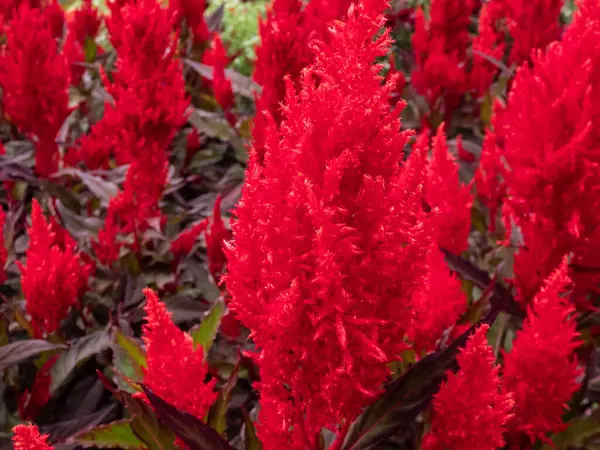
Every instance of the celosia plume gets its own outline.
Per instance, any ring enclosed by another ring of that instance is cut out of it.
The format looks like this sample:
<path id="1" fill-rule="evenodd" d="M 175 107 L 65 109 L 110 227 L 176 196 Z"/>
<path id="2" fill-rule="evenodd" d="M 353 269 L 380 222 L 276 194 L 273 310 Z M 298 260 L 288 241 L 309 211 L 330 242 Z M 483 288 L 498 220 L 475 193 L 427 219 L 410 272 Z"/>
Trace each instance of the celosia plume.
<path id="1" fill-rule="evenodd" d="M 143 328 L 143 340 L 146 346 L 147 356 L 147 366 L 144 370 L 144 383 L 155 393 L 170 404 L 185 412 L 203 421 L 211 405 L 216 400 L 217 394 L 213 391 L 216 383 L 216 378 L 206 382 L 207 366 L 204 357 L 202 346 L 195 348 L 191 337 L 178 328 L 173 322 L 165 304 L 159 300 L 155 292 L 150 289 L 144 289 L 146 300 L 145 311 L 147 315 L 147 322 Z"/>
<path id="2" fill-rule="evenodd" d="M 52 446 L 48 444 L 47 440 L 49 436 L 40 433 L 36 425 L 18 425 L 13 428 L 13 434 L 12 441 L 14 446 L 14 450 L 53 450 Z"/>
<path id="3" fill-rule="evenodd" d="M 510 396 L 501 392 L 498 371 L 492 349 L 486 340 L 487 325 L 481 325 L 469 339 L 465 348 L 461 350 L 457 358 L 459 369 L 457 373 L 449 373 L 447 379 L 433 399 L 433 415 L 430 429 L 423 440 L 423 450 L 496 450 L 504 445 L 503 433 L 505 424 L 509 418 L 512 405 Z"/>
<path id="4" fill-rule="evenodd" d="M 407 347 L 403 337 L 411 322 L 409 308 L 416 288 L 421 284 L 426 268 L 425 258 L 432 238 L 422 206 L 423 189 L 412 189 L 413 184 L 423 183 L 422 172 L 402 168 L 404 146 L 410 133 L 400 133 L 399 108 L 391 112 L 387 101 L 396 81 L 394 77 L 382 86 L 381 66 L 373 61 L 386 55 L 391 41 L 387 30 L 374 39 L 386 20 L 381 14 L 387 5 L 384 1 L 370 0 L 350 8 L 347 23 L 334 22 L 326 41 L 315 42 L 315 62 L 304 71 L 299 94 L 290 79 L 282 124 L 278 128 L 272 119 L 266 131 L 263 164 L 253 152 L 233 225 L 234 239 L 227 249 L 228 261 L 227 287 L 232 296 L 230 306 L 252 334 L 259 351 L 256 357 L 262 378 L 258 386 L 261 395 L 258 432 L 266 450 L 314 448 L 323 426 L 339 433 L 338 424 L 353 420 L 367 403 L 376 396 L 389 373 L 389 364 Z"/>
<path id="5" fill-rule="evenodd" d="M 68 100 L 68 89 L 70 78 L 67 61 L 63 54 L 58 54 L 58 48 L 53 32 L 52 9 L 48 8 L 41 10 L 22 5 L 6 30 L 7 45 L 0 47 L 0 86 L 3 91 L 3 102 L 4 112 L 17 127 L 35 143 L 36 171 L 41 176 L 48 177 L 58 169 L 60 156 L 56 141 L 57 134 L 69 113 Z"/>
<path id="6" fill-rule="evenodd" d="M 171 242 L 170 249 L 173 254 L 177 257 L 187 256 L 192 250 L 198 238 L 206 229 L 208 225 L 208 220 L 206 219 L 190 226 L 184 230 Z"/>
<path id="7" fill-rule="evenodd" d="M 221 216 L 221 196 L 218 196 L 214 204 L 212 220 L 205 233 L 206 239 L 207 253 L 209 265 L 209 271 L 215 280 L 219 280 L 224 268 L 226 261 L 224 250 L 225 243 L 231 239 L 231 231 L 226 228 Z"/>
<path id="8" fill-rule="evenodd" d="M 171 0 L 169 3 L 169 10 L 172 20 L 174 30 L 180 30 L 184 20 L 192 36 L 193 42 L 197 44 L 202 44 L 210 39 L 210 32 L 204 18 L 206 6 L 205 0 Z"/>
<path id="9" fill-rule="evenodd" d="M 571 283 L 567 275 L 568 266 L 566 259 L 557 270 L 549 277 L 529 308 L 522 330 L 517 331 L 512 350 L 505 355 L 504 378 L 505 388 L 514 398 L 514 416 L 509 423 L 510 433 L 525 433 L 533 442 L 539 439 L 544 439 L 547 433 L 561 431 L 565 426 L 562 422 L 561 418 L 566 409 L 566 405 L 579 386 L 577 378 L 580 373 L 574 351 L 579 344 L 575 318 L 575 308 L 562 295 Z M 551 371 L 540 370 L 540 367 L 552 367 Z"/>
<path id="10" fill-rule="evenodd" d="M 61 322 L 67 315 L 71 307 L 76 303 L 87 287 L 89 278 L 93 270 L 92 266 L 84 262 L 76 250 L 76 243 L 66 231 L 58 226 L 47 223 L 38 202 L 34 199 L 32 206 L 31 219 L 31 226 L 28 230 L 29 242 L 29 247 L 26 253 L 26 264 L 16 262 L 21 271 L 21 284 L 26 303 L 26 311 L 31 317 L 31 323 L 37 337 L 52 333 L 59 328 Z"/>
<path id="11" fill-rule="evenodd" d="M 210 84 L 211 84 L 216 100 L 223 110 L 229 122 L 235 126 L 235 117 L 231 111 L 234 105 L 234 99 L 231 81 L 225 77 L 225 69 L 229 63 L 229 59 L 225 48 L 218 33 L 215 33 L 212 40 L 210 47 L 204 54 L 203 59 L 204 64 L 212 66 L 213 70 L 213 77 Z"/>
<path id="12" fill-rule="evenodd" d="M 8 252 L 5 245 L 4 235 L 4 231 L 6 219 L 6 215 L 3 209 L 0 208 L 0 285 L 6 280 L 6 275 L 5 270 L 8 257 Z"/>

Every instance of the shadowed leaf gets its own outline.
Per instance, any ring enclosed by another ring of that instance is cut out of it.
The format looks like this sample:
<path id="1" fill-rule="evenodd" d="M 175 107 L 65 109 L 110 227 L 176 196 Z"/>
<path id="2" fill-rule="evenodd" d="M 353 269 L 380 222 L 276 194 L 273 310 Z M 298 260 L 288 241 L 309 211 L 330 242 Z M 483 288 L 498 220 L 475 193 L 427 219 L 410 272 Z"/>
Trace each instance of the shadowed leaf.
<path id="1" fill-rule="evenodd" d="M 222 299 L 218 299 L 207 313 L 198 327 L 191 331 L 191 335 L 194 343 L 197 346 L 202 345 L 205 359 L 216 335 L 225 310 L 225 305 Z"/>
<path id="2" fill-rule="evenodd" d="M 208 425 L 215 430 L 222 436 L 226 437 L 225 430 L 226 432 L 226 416 L 227 410 L 231 397 L 232 391 L 238 380 L 238 371 L 239 367 L 237 364 L 229 377 L 227 381 L 223 386 L 220 391 L 217 399 L 210 409 L 208 419 Z"/>
<path id="3" fill-rule="evenodd" d="M 75 443 L 84 447 L 111 448 L 117 448 L 127 450 L 134 450 L 142 448 L 144 444 L 134 433 L 131 426 L 130 420 L 121 420 L 98 426 L 90 430 L 77 435 L 70 439 L 70 442 Z"/>
<path id="4" fill-rule="evenodd" d="M 54 344 L 45 340 L 37 339 L 30 339 L 28 340 L 19 341 L 0 347 L 0 371 L 19 363 L 23 362 L 29 358 L 44 352 L 66 348 L 64 345 Z"/>

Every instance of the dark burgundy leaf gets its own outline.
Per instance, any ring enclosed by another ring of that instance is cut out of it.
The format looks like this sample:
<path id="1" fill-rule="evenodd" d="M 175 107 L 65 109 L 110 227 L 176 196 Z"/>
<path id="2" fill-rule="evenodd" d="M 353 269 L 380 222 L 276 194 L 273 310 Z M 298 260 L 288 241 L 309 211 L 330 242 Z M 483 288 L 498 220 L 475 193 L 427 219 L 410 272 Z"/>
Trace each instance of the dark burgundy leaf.
<path id="1" fill-rule="evenodd" d="M 227 442 L 214 430 L 195 417 L 179 410 L 173 406 L 167 403 L 155 394 L 148 387 L 141 385 L 144 391 L 162 421 L 173 430 L 178 437 L 187 444 L 190 450 L 236 450 Z"/>
<path id="2" fill-rule="evenodd" d="M 43 352 L 66 348 L 64 345 L 51 343 L 45 340 L 37 339 L 30 339 L 16 342 L 0 347 L 0 371 L 26 360 Z"/>
<path id="3" fill-rule="evenodd" d="M 55 442 L 65 440 L 70 437 L 90 429 L 106 421 L 115 411 L 115 405 L 111 405 L 111 406 L 91 414 L 80 417 L 70 420 L 52 424 L 41 427 L 41 430 L 45 433 L 50 435 L 51 441 Z"/>

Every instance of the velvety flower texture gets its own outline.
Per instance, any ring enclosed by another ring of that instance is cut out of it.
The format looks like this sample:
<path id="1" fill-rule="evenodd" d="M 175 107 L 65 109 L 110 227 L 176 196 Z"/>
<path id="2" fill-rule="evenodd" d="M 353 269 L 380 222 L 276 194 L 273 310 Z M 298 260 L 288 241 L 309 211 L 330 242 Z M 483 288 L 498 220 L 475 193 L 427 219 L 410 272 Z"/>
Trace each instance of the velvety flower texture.
<path id="1" fill-rule="evenodd" d="M 381 384 L 389 374 L 388 362 L 393 361 L 406 346 L 403 338 L 411 320 L 410 307 L 415 289 L 420 288 L 426 268 L 426 255 L 432 239 L 422 206 L 422 172 L 402 169 L 403 149 L 409 133 L 400 133 L 399 108 L 390 111 L 388 100 L 397 80 L 393 77 L 382 85 L 381 65 L 373 62 L 388 52 L 390 41 L 387 29 L 379 38 L 372 40 L 384 23 L 385 1 L 369 0 L 349 9 L 347 23 L 333 21 L 327 43 L 315 42 L 315 62 L 304 71 L 299 94 L 288 80 L 288 95 L 280 128 L 271 119 L 266 141 L 263 165 L 252 151 L 245 184 L 232 227 L 235 238 L 229 246 L 227 286 L 232 297 L 230 305 L 244 325 L 250 329 L 259 353 L 255 356 L 261 372 L 260 391 L 259 435 L 266 450 L 315 448 L 322 426 L 338 432 L 338 425 L 353 420 L 364 406 L 380 392 Z"/>
<path id="2" fill-rule="evenodd" d="M 14 434 L 12 439 L 14 447 L 14 450 L 53 450 L 53 447 L 47 443 L 48 435 L 40 434 L 39 429 L 34 425 L 17 425 L 12 430 Z"/>
<path id="3" fill-rule="evenodd" d="M 71 307 L 76 303 L 87 287 L 89 278 L 93 270 L 92 266 L 84 262 L 76 250 L 76 244 L 72 237 L 53 220 L 49 224 L 45 218 L 38 202 L 34 199 L 32 206 L 31 219 L 31 226 L 28 230 L 29 242 L 29 247 L 26 253 L 26 264 L 16 262 L 21 271 L 21 284 L 26 303 L 26 309 L 31 318 L 31 323 L 37 337 L 52 333 L 59 328 L 61 322 L 67 315 Z"/>
<path id="4" fill-rule="evenodd" d="M 177 257 L 187 256 L 192 250 L 198 238 L 206 229 L 208 225 L 208 220 L 205 219 L 188 227 L 184 230 L 171 242 L 170 249 L 173 254 Z"/>
<path id="5" fill-rule="evenodd" d="M 213 215 L 205 234 L 206 240 L 208 262 L 209 264 L 209 270 L 214 279 L 218 281 L 222 273 L 226 263 L 226 259 L 224 251 L 224 245 L 231 237 L 231 231 L 226 228 L 221 216 L 221 196 L 218 196 L 215 202 L 213 210 Z"/>
<path id="6" fill-rule="evenodd" d="M 214 95 L 217 101 L 225 113 L 226 117 L 231 124 L 235 126 L 235 117 L 231 111 L 234 105 L 234 97 L 230 80 L 226 78 L 225 70 L 229 62 L 226 50 L 218 33 L 215 33 L 209 49 L 203 54 L 203 63 L 213 67 L 213 78 L 210 83 L 213 89 Z"/>
<path id="7" fill-rule="evenodd" d="M 303 2 L 299 0 L 274 0 L 270 6 L 266 19 L 260 21 L 259 26 L 260 43 L 256 50 L 256 62 L 253 78 L 262 87 L 262 91 L 256 102 L 257 113 L 253 133 L 255 150 L 260 160 L 264 153 L 263 143 L 269 120 L 263 115 L 266 111 L 278 125 L 283 117 L 281 107 L 286 93 L 285 76 L 289 76 L 293 83 L 298 87 L 302 70 L 313 61 L 314 55 L 309 44 L 312 40 L 321 40 L 326 38 L 326 27 L 331 20 L 344 18 L 350 4 L 350 0 L 311 0 L 303 9 Z"/>
<path id="8" fill-rule="evenodd" d="M 486 165 L 498 170 L 505 184 L 506 198 L 503 210 L 506 222 L 515 224 L 520 228 L 524 244 L 515 257 L 515 272 L 520 299 L 525 305 L 537 293 L 544 279 L 557 268 L 565 254 L 574 253 L 571 276 L 575 284 L 576 298 L 583 299 L 588 291 L 596 291 L 600 275 L 596 269 L 595 259 L 600 249 L 600 228 L 595 214 L 600 204 L 600 167 L 598 163 L 600 150 L 600 5 L 595 0 L 583 0 L 572 25 L 565 32 L 562 41 L 551 44 L 546 53 L 539 52 L 533 59 L 532 66 L 524 65 L 517 74 L 506 107 L 498 109 L 493 122 L 495 134 L 486 139 L 483 158 L 497 161 Z M 492 181 L 490 174 L 486 173 L 487 181 Z M 574 73 L 571 67 L 579 67 Z"/>
<path id="9" fill-rule="evenodd" d="M 503 433 L 505 424 L 508 419 L 512 404 L 510 396 L 501 392 L 498 371 L 492 349 L 487 342 L 486 333 L 489 327 L 483 324 L 469 339 L 465 348 L 461 350 L 457 358 L 459 369 L 457 373 L 449 373 L 447 381 L 441 386 L 433 401 L 433 414 L 430 431 L 426 435 L 423 442 L 423 450 L 496 450 L 504 445 Z"/>
<path id="10" fill-rule="evenodd" d="M 204 18 L 206 6 L 205 0 L 173 0 L 169 2 L 169 10 L 174 29 L 179 31 L 184 20 L 192 35 L 193 42 L 197 44 L 201 44 L 209 40 L 210 36 L 210 32 Z"/>
<path id="11" fill-rule="evenodd" d="M 59 151 L 55 142 L 57 134 L 69 113 L 68 101 L 69 71 L 67 61 L 64 55 L 58 52 L 58 46 L 53 33 L 52 8 L 33 9 L 24 4 L 18 10 L 16 15 L 7 26 L 6 35 L 7 44 L 0 48 L 0 86 L 3 91 L 3 104 L 4 112 L 15 125 L 35 143 L 36 171 L 39 175 L 46 177 L 54 173 L 59 167 Z"/>
<path id="12" fill-rule="evenodd" d="M 506 391 L 512 393 L 515 403 L 514 416 L 509 423 L 509 429 L 512 433 L 519 432 L 527 434 L 533 442 L 551 432 L 561 431 L 565 426 L 562 422 L 561 417 L 565 411 L 567 403 L 579 386 L 576 379 L 580 373 L 574 353 L 575 348 L 579 345 L 575 319 L 575 309 L 567 298 L 561 296 L 571 284 L 567 274 L 567 260 L 549 277 L 529 308 L 523 327 L 516 335 L 512 350 L 505 355 L 504 380 Z M 540 370 L 541 367 L 550 367 L 552 371 Z"/>
<path id="13" fill-rule="evenodd" d="M 415 30 L 412 43 L 416 62 L 416 67 L 411 75 L 413 84 L 418 92 L 425 97 L 431 109 L 437 112 L 443 106 L 444 114 L 448 117 L 468 87 L 468 79 L 466 70 L 467 60 L 467 50 L 470 45 L 469 33 L 468 29 L 471 15 L 476 5 L 475 0 L 432 0 L 430 5 L 429 18 L 426 18 L 422 8 L 417 9 L 415 24 Z"/>
<path id="14" fill-rule="evenodd" d="M 178 328 L 172 321 L 165 304 L 159 300 L 155 292 L 150 289 L 144 289 L 146 300 L 145 311 L 147 315 L 147 322 L 143 328 L 143 340 L 146 346 L 147 356 L 147 367 L 144 371 L 144 383 L 158 395 L 172 405 L 202 420 L 218 395 L 213 391 L 216 383 L 216 378 L 206 383 L 207 365 L 204 359 L 202 345 L 195 348 L 191 337 Z"/>

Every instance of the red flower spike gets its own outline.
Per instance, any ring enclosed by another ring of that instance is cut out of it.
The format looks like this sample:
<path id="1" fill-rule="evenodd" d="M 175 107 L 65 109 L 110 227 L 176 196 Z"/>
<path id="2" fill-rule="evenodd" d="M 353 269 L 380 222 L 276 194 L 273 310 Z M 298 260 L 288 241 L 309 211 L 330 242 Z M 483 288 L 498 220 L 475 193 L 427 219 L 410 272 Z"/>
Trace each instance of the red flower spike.
<path id="1" fill-rule="evenodd" d="M 478 197 L 487 207 L 489 211 L 489 230 L 493 233 L 496 229 L 496 222 L 498 214 L 498 209 L 503 201 L 506 194 L 506 186 L 503 180 L 500 179 L 500 175 L 503 171 L 502 164 L 498 157 L 498 153 L 496 150 L 496 137 L 493 132 L 488 131 L 485 137 L 481 156 L 477 170 L 474 178 Z"/>
<path id="2" fill-rule="evenodd" d="M 231 231 L 225 228 L 221 215 L 221 196 L 218 195 L 214 205 L 212 219 L 206 231 L 206 237 L 207 253 L 209 264 L 209 270 L 214 279 L 218 281 L 223 271 L 226 261 L 224 250 L 224 244 L 232 238 Z"/>
<path id="3" fill-rule="evenodd" d="M 52 9 L 32 9 L 23 5 L 11 22 L 6 32 L 7 43 L 0 57 L 0 86 L 3 90 L 3 101 L 4 111 L 21 131 L 32 139 L 36 138 L 36 173 L 47 178 L 59 168 L 59 152 L 55 140 L 58 132 L 69 113 L 68 101 L 69 72 L 66 58 L 57 52 L 57 45 L 53 35 L 53 16 Z M 44 82 L 40 83 L 39 74 L 44 74 Z"/>
<path id="4" fill-rule="evenodd" d="M 433 140 L 432 157 L 427 178 L 425 194 L 428 205 L 439 210 L 438 219 L 438 244 L 443 248 L 456 254 L 462 253 L 468 246 L 468 239 L 471 223 L 471 208 L 473 199 L 470 185 L 461 186 L 458 174 L 458 166 L 453 156 L 449 151 L 444 132 L 443 123 L 438 129 L 437 134 Z"/>
<path id="5" fill-rule="evenodd" d="M 529 308 L 522 330 L 518 331 L 511 352 L 505 354 L 504 380 L 505 390 L 513 395 L 515 403 L 513 419 L 509 423 L 509 432 L 526 434 L 532 442 L 538 439 L 545 439 L 546 433 L 562 431 L 566 425 L 562 423 L 561 418 L 566 409 L 566 405 L 579 386 L 577 378 L 580 373 L 574 351 L 580 344 L 575 319 L 575 309 L 562 295 L 568 288 L 571 282 L 567 275 L 568 266 L 566 258 L 558 269 L 549 277 Z M 539 370 L 541 366 L 554 368 L 551 373 Z"/>
<path id="6" fill-rule="evenodd" d="M 469 339 L 465 347 L 460 352 L 457 358 L 459 369 L 456 374 L 449 372 L 447 381 L 443 383 L 433 400 L 433 414 L 430 431 L 426 435 L 423 442 L 423 450 L 495 450 L 504 446 L 503 432 L 512 406 L 512 401 L 509 395 L 500 392 L 500 382 L 493 352 L 486 339 L 487 325 L 481 325 Z"/>
<path id="7" fill-rule="evenodd" d="M 171 317 L 164 303 L 160 301 L 155 292 L 150 289 L 144 289 L 146 300 L 145 311 L 147 315 L 147 322 L 143 328 L 143 340 L 146 346 L 147 354 L 147 366 L 144 370 L 144 383 L 156 394 L 175 407 L 194 416 L 203 421 L 211 405 L 216 399 L 217 395 L 214 390 L 217 379 L 205 382 L 208 367 L 204 359 L 202 346 L 195 348 L 191 337 L 182 331 L 172 322 Z"/>
<path id="8" fill-rule="evenodd" d="M 476 162 L 476 158 L 474 154 L 470 152 L 467 151 L 464 147 L 462 139 L 462 135 L 458 135 L 456 138 L 456 142 L 457 154 L 460 159 L 465 162 L 471 163 Z"/>
<path id="9" fill-rule="evenodd" d="M 30 393 L 28 390 L 24 392 L 20 399 L 19 405 L 19 413 L 22 420 L 34 420 L 39 414 L 42 408 L 44 407 L 51 397 L 49 389 L 52 380 L 50 370 L 60 355 L 56 355 L 51 358 L 39 369 Z"/>
<path id="10" fill-rule="evenodd" d="M 37 426 L 29 424 L 31 425 L 18 425 L 13 428 L 13 439 L 14 450 L 53 450 L 53 447 L 47 443 L 48 435 L 40 434 Z"/>
<path id="11" fill-rule="evenodd" d="M 203 59 L 203 63 L 213 67 L 213 77 L 211 83 L 216 100 L 227 116 L 230 123 L 235 126 L 235 119 L 231 120 L 229 118 L 232 117 L 231 110 L 234 106 L 234 97 L 230 80 L 226 78 L 225 70 L 229 62 L 229 58 L 218 33 L 215 33 L 209 49 L 204 54 Z"/>
<path id="12" fill-rule="evenodd" d="M 67 315 L 70 309 L 78 300 L 87 287 L 89 277 L 93 270 L 92 266 L 83 262 L 80 256 L 76 252 L 76 242 L 60 228 L 60 234 L 52 230 L 52 226 L 47 223 L 38 202 L 34 199 L 32 206 L 32 226 L 28 229 L 29 239 L 29 247 L 26 253 L 27 260 L 25 265 L 19 262 L 17 264 L 21 271 L 21 284 L 26 303 L 26 309 L 31 318 L 31 322 L 37 338 L 46 334 L 50 334 L 60 327 L 60 323 Z"/>
<path id="13" fill-rule="evenodd" d="M 399 108 L 391 111 L 387 100 L 395 86 L 394 79 L 382 85 L 381 65 L 373 63 L 387 54 L 391 40 L 387 30 L 378 35 L 386 19 L 381 14 L 388 5 L 383 1 L 369 0 L 350 8 L 347 23 L 333 22 L 327 39 L 315 43 L 315 62 L 304 71 L 299 94 L 290 78 L 280 127 L 270 118 L 264 136 L 264 160 L 252 153 L 240 202 L 232 219 L 233 239 L 226 247 L 228 273 L 225 281 L 232 297 L 229 306 L 252 334 L 258 350 L 260 406 L 258 432 L 265 450 L 317 448 L 318 435 L 324 426 L 338 433 L 341 422 L 352 421 L 379 393 L 383 382 L 389 374 L 388 364 L 407 348 L 404 336 L 411 323 L 409 310 L 415 290 L 422 286 L 431 234 L 422 205 L 423 189 L 412 189 L 424 181 L 416 163 L 409 171 L 403 167 L 404 147 L 411 132 L 400 133 Z"/>
<path id="14" fill-rule="evenodd" d="M 176 31 L 180 29 L 182 21 L 185 21 L 192 34 L 193 42 L 197 44 L 202 44 L 210 39 L 210 32 L 204 18 L 206 6 L 205 0 L 173 0 L 169 2 L 169 12 L 172 18 L 173 27 Z"/>
<path id="15" fill-rule="evenodd" d="M 468 305 L 466 296 L 462 289 L 460 280 L 450 272 L 443 255 L 436 244 L 430 250 L 428 261 L 429 272 L 426 278 L 424 287 L 415 296 L 413 311 L 415 317 L 413 327 L 410 334 L 417 352 L 434 350 L 436 342 L 442 337 L 443 332 L 455 324 L 459 318 L 466 310 Z"/>
<path id="16" fill-rule="evenodd" d="M 208 220 L 206 219 L 202 221 L 192 225 L 181 232 L 171 243 L 170 248 L 172 253 L 177 257 L 181 257 L 186 256 L 191 253 L 194 245 L 203 231 L 205 231 L 208 225 Z"/>

